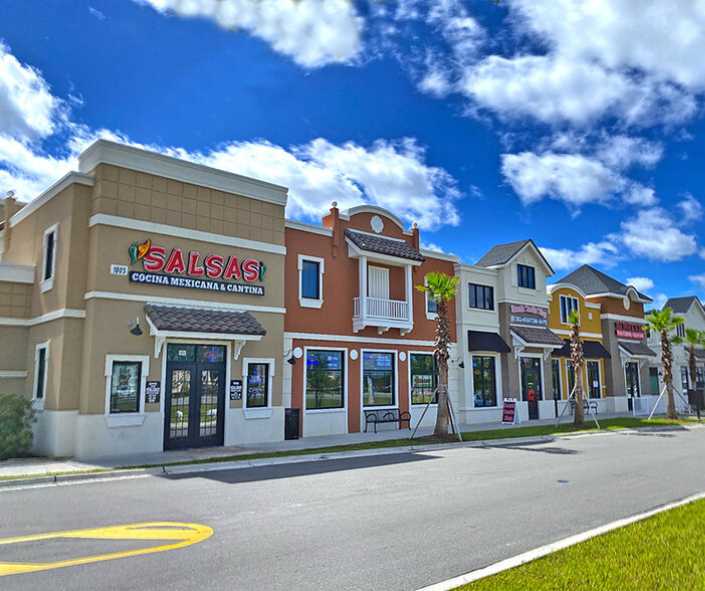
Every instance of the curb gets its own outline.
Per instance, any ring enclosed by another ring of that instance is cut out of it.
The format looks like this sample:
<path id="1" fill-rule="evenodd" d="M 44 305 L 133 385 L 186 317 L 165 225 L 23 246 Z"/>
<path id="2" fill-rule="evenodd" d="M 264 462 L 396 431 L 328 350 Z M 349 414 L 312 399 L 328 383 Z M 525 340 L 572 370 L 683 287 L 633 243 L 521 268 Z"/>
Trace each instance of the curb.
<path id="1" fill-rule="evenodd" d="M 88 482 L 140 476 L 159 476 L 178 475 L 294 464 L 399 454 L 406 453 L 425 453 L 450 449 L 486 447 L 497 447 L 521 444 L 538 444 L 552 441 L 556 437 L 548 436 L 536 436 L 538 437 L 508 438 L 503 439 L 421 445 L 412 445 L 374 449 L 304 454 L 281 457 L 196 464 L 190 464 L 145 468 L 108 470 L 100 472 L 79 472 L 72 474 L 52 475 L 4 480 L 0 481 L 0 489 L 24 488 L 28 486 L 41 486 Z"/>
<path id="2" fill-rule="evenodd" d="M 609 435 L 630 434 L 641 432 L 656 432 L 673 430 L 672 426 L 655 426 L 611 431 L 600 431 L 560 435 L 548 435 L 479 440 L 475 441 L 441 443 L 425 445 L 407 445 L 395 447 L 348 451 L 313 453 L 269 458 L 175 465 L 168 464 L 151 468 L 119 469 L 109 469 L 99 472 L 81 472 L 59 475 L 39 475 L 34 477 L 0 480 L 0 491 L 16 488 L 74 484 L 133 477 L 193 474 L 218 471 L 253 468 L 312 462 L 390 455 L 404 453 L 425 453 L 450 449 L 494 447 L 503 447 L 547 443 L 557 440 Z M 687 430 L 704 429 L 705 425 L 681 426 Z"/>

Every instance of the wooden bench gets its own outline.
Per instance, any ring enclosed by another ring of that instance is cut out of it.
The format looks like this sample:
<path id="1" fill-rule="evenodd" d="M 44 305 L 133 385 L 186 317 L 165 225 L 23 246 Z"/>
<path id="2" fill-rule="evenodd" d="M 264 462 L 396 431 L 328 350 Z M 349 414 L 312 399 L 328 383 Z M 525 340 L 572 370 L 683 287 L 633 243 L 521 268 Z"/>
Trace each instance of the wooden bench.
<path id="1" fill-rule="evenodd" d="M 403 422 L 407 422 L 407 427 L 410 431 L 410 424 L 411 416 L 409 412 L 396 409 L 377 409 L 373 410 L 364 410 L 365 420 L 365 428 L 364 432 L 366 433 L 370 424 L 374 424 L 374 432 L 377 433 L 377 425 L 380 423 L 397 423 L 401 430 Z"/>

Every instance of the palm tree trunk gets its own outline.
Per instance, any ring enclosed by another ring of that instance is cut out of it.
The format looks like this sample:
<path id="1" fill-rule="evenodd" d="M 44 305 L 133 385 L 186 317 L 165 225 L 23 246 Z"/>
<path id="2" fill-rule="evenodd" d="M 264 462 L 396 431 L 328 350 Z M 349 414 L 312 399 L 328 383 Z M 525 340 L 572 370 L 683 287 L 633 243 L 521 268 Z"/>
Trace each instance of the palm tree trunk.
<path id="1" fill-rule="evenodd" d="M 573 325 L 571 333 L 571 359 L 575 380 L 575 402 L 574 425 L 581 426 L 584 424 L 583 392 L 583 364 L 584 366 L 582 341 L 580 339 L 579 327 L 577 323 Z"/>
<path id="2" fill-rule="evenodd" d="M 662 360 L 664 372 L 664 381 L 667 391 L 667 416 L 671 419 L 677 419 L 673 386 L 672 361 L 672 352 L 668 332 L 664 330 L 661 334 Z"/>
<path id="3" fill-rule="evenodd" d="M 690 343 L 689 348 L 689 365 L 690 389 L 696 389 L 696 368 L 695 345 Z"/>
<path id="4" fill-rule="evenodd" d="M 448 348 L 450 340 L 449 330 L 447 302 L 443 301 L 439 301 L 437 311 L 438 316 L 436 326 L 436 335 L 435 352 L 438 374 L 437 395 L 438 393 L 437 408 L 437 416 L 434 431 L 434 436 L 441 438 L 447 438 L 449 432 L 448 428 L 449 424 L 448 385 L 448 363 L 449 355 Z"/>

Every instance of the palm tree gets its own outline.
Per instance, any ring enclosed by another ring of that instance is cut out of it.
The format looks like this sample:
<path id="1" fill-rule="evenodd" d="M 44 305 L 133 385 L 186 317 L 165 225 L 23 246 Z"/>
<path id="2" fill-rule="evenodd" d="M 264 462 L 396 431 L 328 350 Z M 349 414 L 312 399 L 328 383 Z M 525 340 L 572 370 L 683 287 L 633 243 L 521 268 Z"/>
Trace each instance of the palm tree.
<path id="1" fill-rule="evenodd" d="M 691 388 L 695 388 L 697 383 L 696 374 L 696 347 L 705 345 L 705 331 L 701 331 L 691 328 L 686 328 L 684 342 L 687 345 L 689 358 L 688 359 L 690 383 Z"/>
<path id="2" fill-rule="evenodd" d="M 682 317 L 675 317 L 671 308 L 667 307 L 662 310 L 654 310 L 645 317 L 647 324 L 643 329 L 650 330 L 659 334 L 661 342 L 661 362 L 663 370 L 663 377 L 667 392 L 667 414 L 668 418 L 675 419 L 677 418 L 673 388 L 673 376 L 672 372 L 673 368 L 672 345 L 682 342 L 681 338 L 677 336 L 672 336 L 672 332 L 676 330 L 684 321 Z"/>
<path id="3" fill-rule="evenodd" d="M 437 402 L 438 406 L 436 424 L 434 430 L 434 436 L 442 438 L 448 438 L 449 415 L 448 392 L 448 368 L 450 336 L 450 328 L 448 316 L 448 303 L 454 299 L 459 281 L 458 277 L 439 272 L 431 272 L 426 275 L 424 284 L 415 286 L 417 290 L 426 294 L 437 304 L 436 325 L 434 352 L 438 375 L 437 394 Z"/>
<path id="4" fill-rule="evenodd" d="M 570 346 L 571 362 L 575 378 L 574 383 L 575 402 L 574 423 L 577 426 L 582 426 L 584 422 L 583 393 L 583 373 L 584 363 L 583 344 L 580 335 L 580 328 L 579 323 L 580 319 L 579 314 L 575 309 L 569 315 L 569 322 L 571 325 L 571 338 Z"/>

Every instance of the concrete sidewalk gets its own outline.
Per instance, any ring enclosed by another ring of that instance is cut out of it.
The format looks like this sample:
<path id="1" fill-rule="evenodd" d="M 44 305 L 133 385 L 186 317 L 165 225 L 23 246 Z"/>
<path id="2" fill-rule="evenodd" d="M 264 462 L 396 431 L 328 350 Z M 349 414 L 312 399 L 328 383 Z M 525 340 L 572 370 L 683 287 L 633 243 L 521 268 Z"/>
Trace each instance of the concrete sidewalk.
<path id="1" fill-rule="evenodd" d="M 8 460 L 0 463 L 0 479 L 24 477 L 38 477 L 57 474 L 66 475 L 109 470 L 131 466 L 154 465 L 165 465 L 231 458 L 235 460 L 239 456 L 303 450 L 312 450 L 344 445 L 365 444 L 410 438 L 411 431 L 394 429 L 382 431 L 378 433 L 359 433 L 303 438 L 302 439 L 250 445 L 222 447 L 214 447 L 102 458 L 89 461 L 66 460 L 35 457 Z M 504 425 L 496 423 L 470 424 L 460 424 L 461 432 L 480 432 L 500 429 L 510 431 L 517 428 L 556 424 L 554 418 L 527 422 L 516 425 Z M 433 427 L 418 428 L 416 438 L 432 435 Z M 604 414 L 597 420 L 632 417 L 627 414 Z M 561 424 L 570 423 L 571 419 L 567 417 Z"/>

